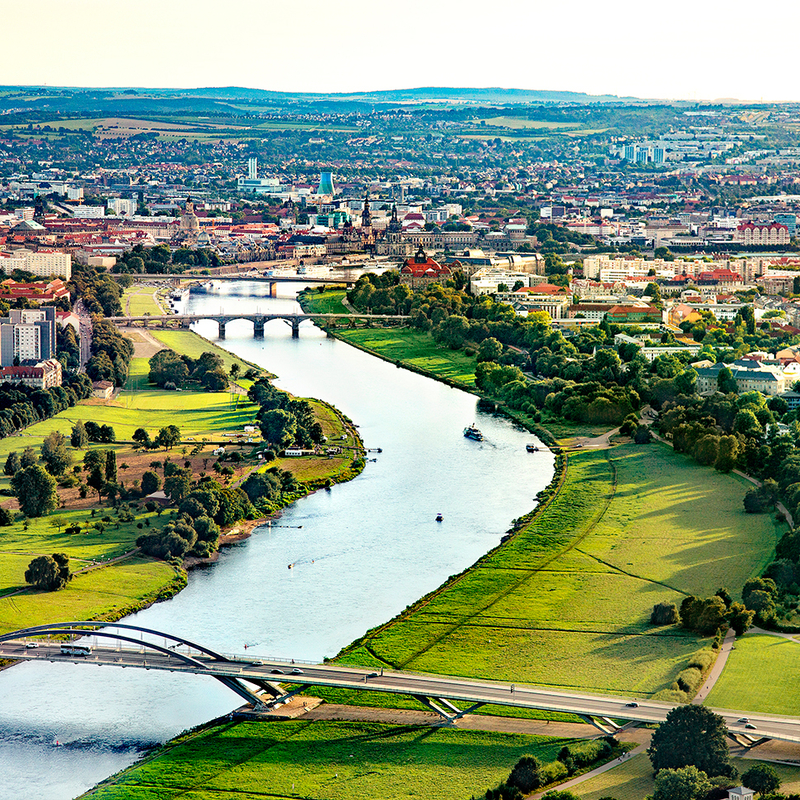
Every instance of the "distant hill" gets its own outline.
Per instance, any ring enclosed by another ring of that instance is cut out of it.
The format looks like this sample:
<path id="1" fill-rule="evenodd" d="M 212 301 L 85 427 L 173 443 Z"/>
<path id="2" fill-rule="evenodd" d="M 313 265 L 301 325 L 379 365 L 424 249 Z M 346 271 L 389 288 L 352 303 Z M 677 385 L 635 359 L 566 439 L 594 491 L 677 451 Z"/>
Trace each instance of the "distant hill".
<path id="1" fill-rule="evenodd" d="M 35 96 L 39 95 L 51 105 L 58 105 L 69 98 L 98 103 L 123 100 L 153 101 L 196 98 L 208 101 L 285 104 L 301 103 L 416 104 L 497 104 L 501 105 L 543 103 L 570 104 L 621 103 L 641 102 L 639 98 L 610 95 L 593 95 L 577 92 L 490 87 L 484 88 L 428 87 L 340 93 L 284 92 L 232 86 L 228 87 L 203 87 L 187 89 L 124 87 L 95 88 L 71 87 L 5 86 L 1 90 L 19 95 Z"/>

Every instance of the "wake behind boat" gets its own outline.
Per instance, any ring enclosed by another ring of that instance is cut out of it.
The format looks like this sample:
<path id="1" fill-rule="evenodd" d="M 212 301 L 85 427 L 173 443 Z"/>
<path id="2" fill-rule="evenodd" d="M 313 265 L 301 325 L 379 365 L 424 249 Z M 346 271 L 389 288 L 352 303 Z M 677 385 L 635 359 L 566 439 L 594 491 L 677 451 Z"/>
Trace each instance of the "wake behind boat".
<path id="1" fill-rule="evenodd" d="M 477 441 L 483 441 L 483 435 L 479 429 L 473 424 L 465 428 L 463 434 L 465 438 L 471 439 Z"/>

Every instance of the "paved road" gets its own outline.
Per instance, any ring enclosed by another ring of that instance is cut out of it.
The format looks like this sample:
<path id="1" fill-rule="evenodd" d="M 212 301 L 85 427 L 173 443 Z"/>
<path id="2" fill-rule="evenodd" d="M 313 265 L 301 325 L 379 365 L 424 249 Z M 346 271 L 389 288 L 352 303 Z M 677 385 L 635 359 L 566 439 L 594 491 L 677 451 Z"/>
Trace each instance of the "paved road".
<path id="1" fill-rule="evenodd" d="M 431 698 L 438 704 L 457 703 L 462 707 L 478 702 L 515 707 L 572 713 L 600 720 L 620 719 L 645 723 L 661 723 L 674 705 L 648 700 L 561 692 L 505 683 L 470 680 L 444 676 L 391 672 L 376 675 L 360 669 L 322 664 L 292 666 L 283 661 L 254 659 L 243 656 L 230 656 L 227 662 L 192 652 L 193 663 L 182 662 L 177 656 L 139 649 L 121 649 L 114 646 L 95 646 L 88 657 L 61 655 L 60 645 L 43 641 L 37 648 L 27 649 L 22 641 L 0 643 L 0 658 L 43 660 L 164 670 L 212 675 L 219 678 L 255 679 L 303 685 L 358 689 Z M 764 737 L 800 743 L 800 718 L 752 714 L 742 711 L 713 709 L 724 717 L 730 731 L 754 739 Z M 612 722 L 600 722 L 612 728 Z M 748 722 L 756 728 L 746 728 Z"/>
<path id="2" fill-rule="evenodd" d="M 87 363 L 91 356 L 91 345 L 93 329 L 90 315 L 84 305 L 82 300 L 79 299 L 74 306 L 73 310 L 79 318 L 80 358 L 80 366 L 79 371 L 83 372 Z"/>

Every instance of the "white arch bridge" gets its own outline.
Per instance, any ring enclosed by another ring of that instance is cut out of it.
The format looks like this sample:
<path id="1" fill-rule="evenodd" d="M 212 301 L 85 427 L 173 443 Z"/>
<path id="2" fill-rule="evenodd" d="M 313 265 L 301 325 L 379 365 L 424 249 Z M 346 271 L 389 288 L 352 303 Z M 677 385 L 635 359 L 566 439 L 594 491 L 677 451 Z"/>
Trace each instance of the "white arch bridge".
<path id="1" fill-rule="evenodd" d="M 412 696 L 450 725 L 485 704 L 572 713 L 609 735 L 621 729 L 621 723 L 661 723 L 675 705 L 648 700 L 555 691 L 499 681 L 485 681 L 430 674 L 419 674 L 318 663 L 313 664 L 244 655 L 223 654 L 182 637 L 139 626 L 116 622 L 72 621 L 25 628 L 0 636 L 0 658 L 157 670 L 210 676 L 220 681 L 260 711 L 274 707 L 312 686 L 337 688 Z M 725 719 L 730 736 L 750 747 L 771 739 L 800 743 L 800 718 L 714 708 Z"/>
<path id="2" fill-rule="evenodd" d="M 264 338 L 265 323 L 278 319 L 283 320 L 292 327 L 292 338 L 298 338 L 300 325 L 304 321 L 354 324 L 356 321 L 390 323 L 398 324 L 408 320 L 409 316 L 401 315 L 352 314 L 312 314 L 292 313 L 246 314 L 205 313 L 201 314 L 183 314 L 132 316 L 112 316 L 106 318 L 118 326 L 163 328 L 176 327 L 187 329 L 192 323 L 204 320 L 212 320 L 218 323 L 219 339 L 224 339 L 228 322 L 241 319 L 251 321 L 254 327 L 254 338 Z"/>

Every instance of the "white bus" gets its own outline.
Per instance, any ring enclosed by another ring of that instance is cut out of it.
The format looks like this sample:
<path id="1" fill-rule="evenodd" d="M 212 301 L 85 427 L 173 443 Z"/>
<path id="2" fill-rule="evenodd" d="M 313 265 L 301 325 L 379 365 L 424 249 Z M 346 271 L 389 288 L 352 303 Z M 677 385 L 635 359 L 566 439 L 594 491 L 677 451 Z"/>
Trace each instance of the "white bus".
<path id="1" fill-rule="evenodd" d="M 71 643 L 62 643 L 61 648 L 61 655 L 86 656 L 90 655 L 92 651 L 92 647 L 89 645 L 78 644 L 69 642 Z"/>

